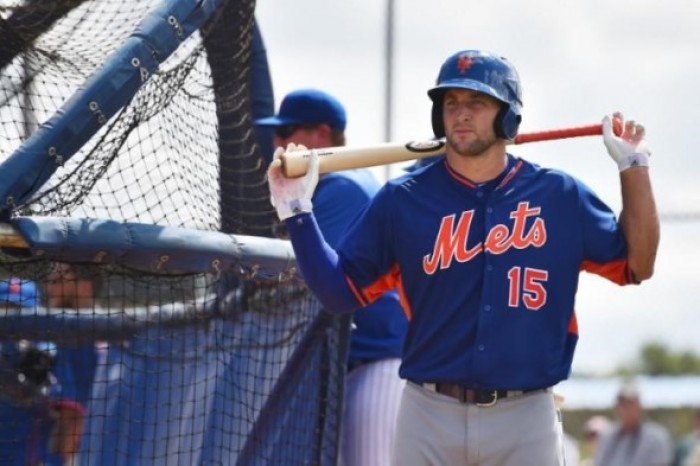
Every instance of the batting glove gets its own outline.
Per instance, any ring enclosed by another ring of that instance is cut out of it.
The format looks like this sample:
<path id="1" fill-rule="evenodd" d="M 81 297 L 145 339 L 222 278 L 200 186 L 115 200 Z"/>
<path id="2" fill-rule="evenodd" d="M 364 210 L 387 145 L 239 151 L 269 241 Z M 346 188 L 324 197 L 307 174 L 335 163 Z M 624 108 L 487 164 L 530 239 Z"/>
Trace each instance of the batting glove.
<path id="1" fill-rule="evenodd" d="M 306 174 L 298 178 L 286 178 L 282 172 L 282 167 L 280 156 L 286 152 L 291 152 L 297 150 L 308 150 L 302 145 L 297 145 L 290 143 L 286 149 L 279 147 L 274 151 L 273 161 L 268 169 L 267 177 L 271 195 L 271 203 L 275 208 L 281 221 L 299 214 L 312 211 L 312 205 L 311 198 L 319 179 L 319 168 L 318 155 L 315 150 L 311 150 Z"/>
<path id="2" fill-rule="evenodd" d="M 603 141 L 611 158 L 617 163 L 620 172 L 628 169 L 632 167 L 649 166 L 649 159 L 651 153 L 644 138 L 645 134 L 645 130 L 643 126 L 631 120 L 625 123 L 621 113 L 615 112 L 612 117 L 620 120 L 621 123 L 622 133 L 618 136 L 614 134 L 613 129 L 612 119 L 609 115 L 604 117 L 602 122 L 603 134 Z"/>

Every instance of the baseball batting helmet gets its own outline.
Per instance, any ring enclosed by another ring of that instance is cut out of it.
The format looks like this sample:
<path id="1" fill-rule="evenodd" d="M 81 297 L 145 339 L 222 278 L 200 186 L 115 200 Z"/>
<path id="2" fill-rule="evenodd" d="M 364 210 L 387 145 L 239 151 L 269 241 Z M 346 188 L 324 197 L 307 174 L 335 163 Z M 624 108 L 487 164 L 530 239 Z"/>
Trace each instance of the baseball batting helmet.
<path id="1" fill-rule="evenodd" d="M 441 67 L 435 87 L 429 90 L 428 94 L 433 102 L 432 113 L 432 125 L 435 136 L 440 138 L 445 136 L 442 111 L 444 94 L 447 89 L 454 88 L 468 89 L 484 93 L 502 102 L 502 107 L 494 121 L 494 131 L 498 137 L 509 140 L 516 137 L 521 119 L 522 98 L 520 80 L 516 70 L 505 58 L 494 55 L 488 52 L 476 50 L 464 50 L 456 53 L 448 58 Z"/>

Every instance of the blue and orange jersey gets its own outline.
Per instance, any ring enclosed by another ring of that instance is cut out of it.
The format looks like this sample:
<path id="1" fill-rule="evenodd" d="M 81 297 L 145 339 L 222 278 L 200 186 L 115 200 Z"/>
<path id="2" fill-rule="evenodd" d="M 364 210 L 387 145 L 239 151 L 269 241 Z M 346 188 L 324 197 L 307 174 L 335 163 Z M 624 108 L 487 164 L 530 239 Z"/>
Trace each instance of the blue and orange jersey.
<path id="1" fill-rule="evenodd" d="M 614 213 L 584 183 L 558 170 L 546 169 L 509 154 L 507 168 L 497 179 L 477 185 L 452 170 L 446 161 L 435 163 L 388 182 L 377 194 L 337 246 L 338 263 L 358 302 L 367 305 L 388 289 L 396 288 L 410 322 L 400 374 L 403 378 L 424 382 L 451 382 L 484 389 L 526 389 L 550 386 L 568 377 L 578 336 L 574 303 L 581 269 L 605 276 L 617 284 L 631 283 L 625 240 Z"/>
<path id="2" fill-rule="evenodd" d="M 350 225 L 368 205 L 371 198 L 377 193 L 381 186 L 368 169 L 359 169 L 327 174 L 322 176 L 312 198 L 314 214 L 325 239 L 332 247 L 336 246 Z M 408 323 L 399 301 L 397 291 L 391 290 L 381 296 L 366 307 L 357 309 L 353 316 L 353 327 L 351 331 L 349 358 L 349 364 L 371 361 L 388 358 L 400 358 Z"/>

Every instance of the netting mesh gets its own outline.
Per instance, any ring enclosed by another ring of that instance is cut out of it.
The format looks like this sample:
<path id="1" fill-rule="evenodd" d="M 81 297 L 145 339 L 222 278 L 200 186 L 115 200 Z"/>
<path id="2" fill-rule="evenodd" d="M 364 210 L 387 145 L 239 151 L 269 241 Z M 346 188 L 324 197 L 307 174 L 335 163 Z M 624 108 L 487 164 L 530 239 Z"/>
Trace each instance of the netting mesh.
<path id="1" fill-rule="evenodd" d="M 195 32 L 163 65 L 159 73 L 151 77 L 124 110 L 114 118 L 78 153 L 63 164 L 32 204 L 32 214 L 39 215 L 101 217 L 207 229 L 219 229 L 217 124 L 211 74 L 200 34 Z M 33 131 L 35 123 L 45 121 L 86 81 L 125 40 L 144 16 L 160 2 L 150 1 L 60 2 L 35 2 L 39 12 L 29 15 L 29 6 L 19 10 L 34 21 L 15 31 L 47 29 L 30 47 L 19 40 L 14 41 L 22 50 L 5 67 L 1 91 L 6 98 L 0 114 L 2 123 L 3 153 L 11 153 Z M 61 20 L 50 23 L 57 11 L 67 11 Z M 11 20 L 17 13 L 5 20 L 6 28 L 22 19 Z"/>
<path id="2" fill-rule="evenodd" d="M 88 260 L 63 246 L 45 254 L 0 246 L 0 464 L 34 460 L 61 465 L 60 452 L 77 464 L 103 465 L 176 464 L 334 464 L 349 319 L 325 315 L 300 281 L 269 280 L 241 273 L 244 267 L 211 274 L 135 269 L 123 261 L 104 261 L 100 253 Z M 117 114 L 106 118 L 97 102 L 88 105 L 102 127 L 74 154 L 48 153 L 43 168 L 56 171 L 23 202 L 13 206 L 6 221 L 19 216 L 101 218 L 239 235 L 272 236 L 276 226 L 264 177 L 265 167 L 251 122 L 250 58 L 254 32 L 254 0 L 230 0 L 175 50 Z M 161 0 L 0 0 L 0 163 L 9 158 L 38 130 L 51 131 L 45 126 L 125 42 Z M 158 246 L 142 251 L 159 259 Z M 64 442 L 56 442 L 56 432 L 62 432 Z M 84 423 L 70 421 L 84 416 Z"/>

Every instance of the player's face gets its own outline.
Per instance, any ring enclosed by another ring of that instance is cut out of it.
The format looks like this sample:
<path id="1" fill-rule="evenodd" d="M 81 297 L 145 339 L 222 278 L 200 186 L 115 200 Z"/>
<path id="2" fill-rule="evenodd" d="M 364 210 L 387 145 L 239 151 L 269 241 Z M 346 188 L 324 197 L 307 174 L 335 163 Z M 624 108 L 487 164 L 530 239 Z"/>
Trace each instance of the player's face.
<path id="1" fill-rule="evenodd" d="M 450 89 L 444 94 L 443 107 L 443 117 L 447 143 L 452 150 L 461 156 L 477 156 L 483 154 L 498 141 L 493 129 L 493 122 L 500 109 L 500 102 L 485 94 L 475 91 L 464 89 Z"/>
<path id="2" fill-rule="evenodd" d="M 619 399 L 615 407 L 615 411 L 621 424 L 626 428 L 631 429 L 639 425 L 640 424 L 643 412 L 640 402 L 636 399 Z"/>
<path id="3" fill-rule="evenodd" d="M 293 143 L 297 145 L 302 145 L 309 149 L 315 149 L 327 147 L 329 143 L 325 135 L 331 129 L 326 125 L 285 125 L 276 128 L 275 132 L 274 145 L 277 147 L 286 147 L 288 143 Z M 328 127 L 328 131 L 324 130 Z"/>
<path id="4" fill-rule="evenodd" d="M 47 297 L 48 305 L 51 307 L 59 307 L 64 306 L 64 297 L 75 285 L 75 275 L 66 264 L 55 264 L 45 284 L 45 292 Z"/>
<path id="5" fill-rule="evenodd" d="M 77 307 L 76 303 L 79 297 L 92 297 L 92 285 L 89 280 L 82 279 L 78 279 L 75 273 L 69 265 L 61 263 L 54 266 L 45 284 L 45 292 L 47 296 L 47 301 L 50 307 Z"/>

